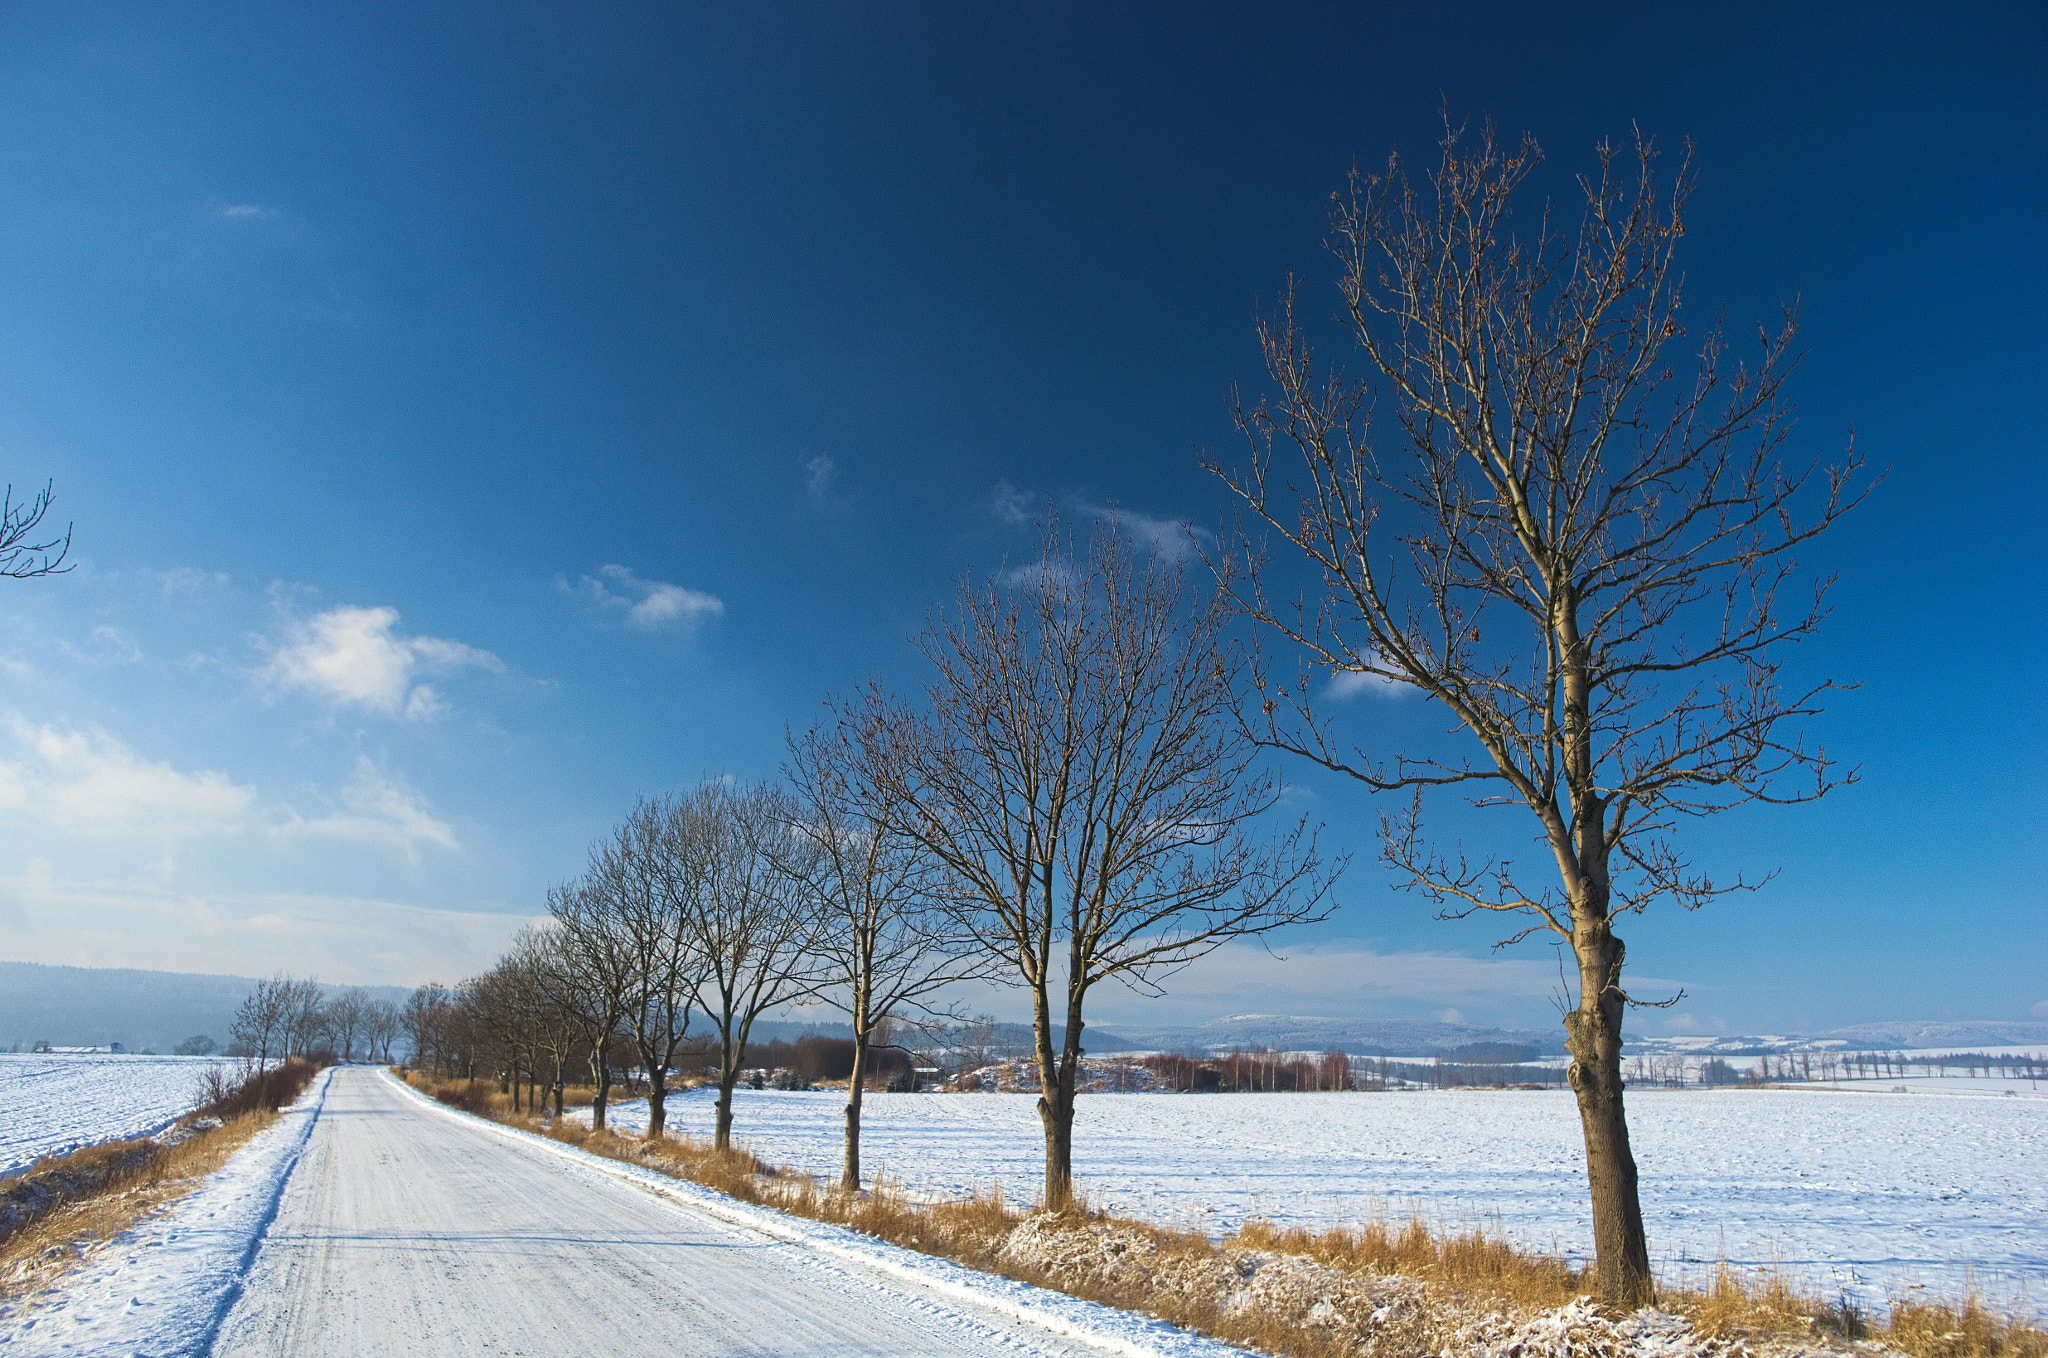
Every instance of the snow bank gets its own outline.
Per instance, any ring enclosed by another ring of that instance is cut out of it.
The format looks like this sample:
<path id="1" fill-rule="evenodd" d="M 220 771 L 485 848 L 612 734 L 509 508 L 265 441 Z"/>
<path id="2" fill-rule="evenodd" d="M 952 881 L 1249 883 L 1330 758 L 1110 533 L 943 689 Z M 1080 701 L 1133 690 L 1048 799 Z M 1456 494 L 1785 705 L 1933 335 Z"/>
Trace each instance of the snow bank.
<path id="1" fill-rule="evenodd" d="M 1801 1285 L 1870 1306 L 1915 1289 L 1960 1294 L 1967 1269 L 1989 1300 L 2004 1304 L 2026 1291 L 2038 1316 L 2048 1308 L 2048 1101 L 2016 1098 L 1940 1098 L 1805 1090 L 1631 1091 L 1630 1116 L 1652 1256 L 1666 1281 L 1705 1280 L 1720 1257 L 1741 1268 L 1782 1267 Z M 1090 1095 L 1078 1102 L 1074 1169 L 1092 1204 L 1164 1224 L 1199 1224 L 1217 1236 L 1254 1215 L 1315 1229 L 1380 1208 L 1404 1216 L 1413 1206 L 1448 1225 L 1497 1224 L 1519 1243 L 1584 1258 L 1592 1247 L 1581 1134 L 1569 1091 L 1471 1091 L 1378 1094 Z M 871 1095 L 865 1102 L 863 1162 L 932 1194 L 955 1196 L 999 1182 L 1012 1200 L 1030 1201 L 1042 1181 L 1042 1141 L 1032 1095 Z M 734 1135 L 765 1160 L 823 1173 L 837 1172 L 843 1094 L 739 1090 Z M 713 1122 L 709 1090 L 670 1099 L 671 1129 L 708 1138 Z M 622 1131 L 645 1127 L 644 1103 L 613 1109 Z"/>
<path id="2" fill-rule="evenodd" d="M 21 1313 L 1 1314 L 0 1351 L 12 1355 L 147 1355 L 151 1358 L 179 1358 L 207 1353 L 276 1210 L 280 1194 L 310 1135 L 332 1072 L 327 1070 L 273 1126 L 262 1131 L 199 1188 L 162 1213 L 111 1241 L 48 1297 Z"/>
<path id="3" fill-rule="evenodd" d="M 106 1054 L 30 1055 L 0 1053 L 0 1179 L 19 1174 L 38 1158 L 105 1141 L 155 1135 L 199 1103 L 202 1072 L 223 1063 L 219 1059 Z"/>

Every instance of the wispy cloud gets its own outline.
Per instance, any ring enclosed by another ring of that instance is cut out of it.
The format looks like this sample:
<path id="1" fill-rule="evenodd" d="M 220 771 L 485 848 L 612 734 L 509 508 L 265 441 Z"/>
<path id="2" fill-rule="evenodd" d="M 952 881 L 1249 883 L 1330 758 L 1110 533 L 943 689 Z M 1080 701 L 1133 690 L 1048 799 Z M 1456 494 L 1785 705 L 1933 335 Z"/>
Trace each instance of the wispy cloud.
<path id="1" fill-rule="evenodd" d="M 195 595 L 203 592 L 225 588 L 232 583 L 231 577 L 222 572 L 209 572 L 194 568 L 184 567 L 159 573 L 158 577 L 161 595 L 167 598 L 183 595 Z"/>
<path id="2" fill-rule="evenodd" d="M 86 643 L 80 646 L 62 638 L 56 639 L 59 651 L 71 658 L 95 665 L 130 665 L 142 663 L 144 653 L 133 637 L 121 628 L 110 625 L 100 625 L 93 628 Z"/>
<path id="3" fill-rule="evenodd" d="M 239 222 L 265 220 L 279 215 L 277 208 L 251 203 L 219 204 L 215 209 L 215 215 L 220 219 Z"/>
<path id="4" fill-rule="evenodd" d="M 449 710 L 432 684 L 414 681 L 422 673 L 442 673 L 473 667 L 501 673 L 505 666 L 493 653 L 441 638 L 402 635 L 396 630 L 400 614 L 393 608 L 342 606 L 287 623 L 287 643 L 277 648 L 262 674 L 279 687 L 306 690 L 337 704 L 426 721 Z"/>
<path id="5" fill-rule="evenodd" d="M 0 922 L 14 956 L 42 956 L 76 965 L 259 975 L 281 970 L 313 971 L 330 983 L 415 985 L 431 978 L 450 980 L 478 972 L 500 955 L 517 928 L 537 921 L 525 914 L 441 910 L 393 900 L 303 893 L 193 891 L 149 879 L 67 880 L 39 861 L 20 876 L 0 878 Z"/>
<path id="6" fill-rule="evenodd" d="M 991 494 L 989 502 L 990 511 L 1000 521 L 1016 525 L 1028 523 L 1032 517 L 1035 499 L 1032 493 L 1004 479 L 998 481 Z"/>
<path id="7" fill-rule="evenodd" d="M 821 454 L 804 461 L 805 483 L 812 496 L 822 497 L 827 494 L 837 476 L 838 468 L 835 458 Z"/>
<path id="8" fill-rule="evenodd" d="M 19 757 L 0 762 L 0 806 L 13 816 L 29 818 L 59 833 L 90 839 L 140 839 L 156 846 L 183 838 L 235 835 L 243 830 L 257 798 L 253 789 L 235 784 L 222 772 L 181 773 L 166 763 L 146 760 L 104 730 L 79 731 L 34 724 L 15 714 L 5 724 Z"/>
<path id="9" fill-rule="evenodd" d="M 184 840 L 229 838 L 259 832 L 280 841 L 316 838 L 349 841 L 399 853 L 415 862 L 422 846 L 460 851 L 452 826 L 436 817 L 420 793 L 367 758 L 359 758 L 352 779 L 327 801 L 335 808 L 324 815 L 305 816 L 289 805 L 268 801 L 221 771 L 186 772 L 142 756 L 117 737 L 101 729 L 78 730 L 33 723 L 15 713 L 0 726 L 0 747 L 11 742 L 10 758 L 0 759 L 0 813 L 55 835 L 101 842 L 122 841 L 150 853 L 168 853 Z"/>
<path id="10" fill-rule="evenodd" d="M 278 838 L 322 837 L 353 841 L 397 851 L 416 862 L 420 845 L 427 844 L 453 851 L 459 848 L 452 826 L 432 815 L 421 796 L 401 780 L 379 769 L 371 759 L 360 757 L 353 780 L 340 792 L 340 811 L 308 819 L 287 808 L 286 819 L 268 828 Z"/>
<path id="11" fill-rule="evenodd" d="M 1378 697 L 1401 697 L 1410 692 L 1409 687 L 1383 675 L 1351 670 L 1339 670 L 1332 673 L 1322 695 L 1329 700 L 1342 701 L 1366 694 Z"/>
<path id="12" fill-rule="evenodd" d="M 1198 542 L 1210 540 L 1211 534 L 1194 527 L 1190 520 L 1159 516 L 1113 504 L 1103 504 L 1075 494 L 1047 498 L 1004 479 L 998 481 L 989 496 L 988 507 L 994 518 L 1009 525 L 1024 525 L 1050 504 L 1085 521 L 1111 523 L 1137 543 L 1177 560 L 1191 553 Z"/>
<path id="13" fill-rule="evenodd" d="M 672 624 L 687 625 L 724 614 L 724 602 L 713 595 L 671 583 L 642 579 L 624 565 L 610 564 L 601 567 L 596 576 L 582 576 L 574 587 L 558 579 L 558 588 L 586 599 L 601 608 L 622 613 L 627 624 L 649 631 Z"/>
<path id="14" fill-rule="evenodd" d="M 1151 548 L 1162 556 L 1179 560 L 1194 551 L 1198 542 L 1209 540 L 1210 534 L 1193 526 L 1191 520 L 1166 518 L 1114 505 L 1101 505 L 1076 498 L 1071 504 L 1073 512 L 1086 518 L 1113 524 L 1135 542 Z"/>

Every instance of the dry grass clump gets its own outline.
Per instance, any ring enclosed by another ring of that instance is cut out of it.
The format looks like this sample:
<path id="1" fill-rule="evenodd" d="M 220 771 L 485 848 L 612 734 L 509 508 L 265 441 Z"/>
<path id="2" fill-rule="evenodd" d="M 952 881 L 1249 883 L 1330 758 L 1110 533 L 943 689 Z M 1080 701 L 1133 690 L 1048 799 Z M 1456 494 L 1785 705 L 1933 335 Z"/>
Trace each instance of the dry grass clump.
<path id="1" fill-rule="evenodd" d="M 1974 1295 L 1957 1305 L 1934 1302 L 1898 1302 L 1892 1307 L 1888 1323 L 1881 1334 L 1886 1343 L 1916 1358 L 2043 1358 L 2048 1355 L 2048 1332 L 1987 1310 Z"/>
<path id="2" fill-rule="evenodd" d="M 1974 1298 L 1958 1306 L 1901 1302 L 1886 1326 L 1870 1326 L 1846 1303 L 1838 1308 L 1801 1293 L 1776 1271 L 1751 1282 L 1724 1265 L 1705 1289 L 1662 1288 L 1659 1309 L 1613 1316 L 1592 1302 L 1593 1279 L 1562 1258 L 1518 1249 L 1496 1228 L 1459 1233 L 1436 1228 L 1419 1216 L 1398 1224 L 1383 1215 L 1318 1233 L 1252 1220 L 1219 1243 L 1202 1233 L 1114 1217 L 1077 1202 L 1061 1213 L 1011 1205 L 998 1188 L 963 1200 L 922 1201 L 891 1180 L 854 1195 L 809 1175 L 768 1164 L 743 1147 L 723 1151 L 682 1135 L 647 1139 L 491 1108 L 489 1116 L 617 1160 L 641 1164 L 745 1201 L 849 1228 L 930 1255 L 1162 1320 L 1230 1342 L 1289 1358 L 1410 1358 L 1418 1354 L 1458 1354 L 1481 1358 L 1734 1358 L 1847 1349 L 1850 1341 L 1873 1340 L 1915 1358 L 2048 1358 L 2048 1333 L 1992 1313 Z"/>
<path id="3" fill-rule="evenodd" d="M 110 1239 L 189 1192 L 300 1095 L 318 1071 L 317 1065 L 295 1059 L 264 1071 L 244 1071 L 238 1076 L 228 1067 L 213 1067 L 201 1078 L 200 1105 L 160 1139 L 108 1142 L 40 1160 L 0 1190 L 0 1293 L 0 1314 L 11 1312 L 11 1304 L 46 1287 L 96 1245 Z"/>
<path id="4" fill-rule="evenodd" d="M 126 1141 L 85 1148 L 69 1155 L 41 1160 L 8 1186 L 4 1197 L 10 1208 L 27 1209 L 5 1214 L 0 1236 L 0 1317 L 18 1302 L 45 1288 L 97 1246 L 193 1190 L 246 1142 L 275 1119 L 275 1113 L 261 1109 L 224 1122 L 195 1118 L 184 1125 L 181 1136 L 166 1142 Z"/>

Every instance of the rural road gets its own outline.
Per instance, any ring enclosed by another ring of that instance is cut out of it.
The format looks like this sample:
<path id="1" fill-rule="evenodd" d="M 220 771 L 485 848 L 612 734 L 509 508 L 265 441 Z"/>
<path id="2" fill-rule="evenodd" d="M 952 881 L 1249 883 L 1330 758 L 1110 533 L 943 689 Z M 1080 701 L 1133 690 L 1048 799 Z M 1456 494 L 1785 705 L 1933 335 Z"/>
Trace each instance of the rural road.
<path id="1" fill-rule="evenodd" d="M 854 1355 L 1102 1354 L 1032 1325 L 721 1222 L 589 1167 L 424 1106 L 371 1068 L 335 1070 L 324 1106 L 213 1352 L 218 1355 L 348 1355 L 406 1353 L 545 1356 Z"/>

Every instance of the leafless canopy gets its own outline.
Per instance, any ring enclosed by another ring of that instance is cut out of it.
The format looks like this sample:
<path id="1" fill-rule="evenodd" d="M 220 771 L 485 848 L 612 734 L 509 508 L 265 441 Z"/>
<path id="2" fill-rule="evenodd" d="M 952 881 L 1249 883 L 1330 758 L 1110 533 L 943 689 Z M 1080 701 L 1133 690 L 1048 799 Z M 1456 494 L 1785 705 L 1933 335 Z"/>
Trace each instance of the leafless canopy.
<path id="1" fill-rule="evenodd" d="M 950 987 L 991 970 L 987 951 L 955 929 L 943 903 L 941 865 L 908 830 L 901 783 L 877 773 L 895 767 L 901 712 L 886 706 L 855 705 L 841 710 L 836 724 L 792 738 L 789 774 L 798 816 L 792 827 L 805 852 L 795 869 L 805 874 L 820 915 L 813 948 L 828 968 L 830 984 L 819 997 L 848 1013 L 855 1048 L 848 1093 L 841 1187 L 854 1192 L 860 1188 L 859 1131 L 870 1044 L 881 1044 L 892 1017 L 914 1019 L 929 1027 L 961 1015 L 940 1005 L 939 997 Z"/>
<path id="2" fill-rule="evenodd" d="M 1542 159 L 1533 138 L 1506 149 L 1487 130 L 1472 147 L 1450 128 L 1431 197 L 1418 194 L 1396 158 L 1382 175 L 1356 174 L 1332 214 L 1347 328 L 1367 360 L 1363 381 L 1318 366 L 1294 315 L 1294 289 L 1258 330 L 1277 396 L 1237 410 L 1252 451 L 1248 476 L 1217 468 L 1255 515 L 1312 563 L 1324 585 L 1308 603 L 1270 598 L 1255 554 L 1237 597 L 1248 614 L 1295 642 L 1308 658 L 1293 676 L 1260 670 L 1264 739 L 1384 790 L 1472 784 L 1480 805 L 1519 805 L 1537 813 L 1568 883 L 1616 854 L 1615 913 L 1670 895 L 1690 908 L 1745 884 L 1696 874 L 1668 837 L 1676 816 L 1712 814 L 1743 802 L 1811 800 L 1848 777 L 1798 731 L 1832 683 L 1785 689 L 1775 648 L 1815 631 L 1829 580 L 1807 584 L 1792 553 L 1849 509 L 1859 459 L 1787 471 L 1778 456 L 1792 420 L 1781 391 L 1793 361 L 1793 314 L 1738 361 L 1717 325 L 1685 353 L 1675 251 L 1693 181 L 1689 151 L 1668 188 L 1656 183 L 1654 142 L 1600 146 L 1598 175 L 1580 179 L 1585 212 L 1576 234 L 1561 234 L 1546 215 L 1528 242 L 1511 233 L 1510 199 Z M 1318 706 L 1335 676 L 1414 689 L 1443 704 L 1484 748 L 1480 760 L 1372 753 L 1340 741 Z M 1508 862 L 1432 854 L 1412 805 L 1387 821 L 1389 856 L 1455 909 L 1530 911 L 1543 927 L 1570 935 L 1552 888 L 1517 879 Z M 1401 454 L 1384 463 L 1373 445 L 1373 415 L 1384 406 L 1396 417 Z M 1283 444 L 1296 452 L 1276 475 L 1273 454 Z"/>
<path id="3" fill-rule="evenodd" d="M 1232 939 L 1319 917 L 1330 876 L 1304 826 L 1267 838 L 1258 829 L 1280 791 L 1237 726 L 1237 670 L 1221 634 L 1227 611 L 1218 598 L 1189 599 L 1181 564 L 1154 551 L 1141 558 L 1114 525 L 1099 526 L 1078 560 L 1055 523 L 1047 525 L 1041 561 L 987 582 L 963 582 L 955 611 L 934 621 L 919 643 L 937 671 L 917 720 L 887 713 L 892 701 L 875 691 L 846 720 L 892 731 L 894 743 L 874 776 L 894 786 L 906 830 L 944 867 L 957 927 L 983 945 L 1031 995 L 1047 1144 L 1047 1201 L 1058 1206 L 1069 1193 L 1072 1097 L 1079 1074 L 1085 998 L 1094 985 L 1113 979 L 1140 991 L 1156 991 L 1163 975 Z M 1065 1026 L 1057 1052 L 1053 1025 Z"/>
<path id="4" fill-rule="evenodd" d="M 1255 737 L 1409 800 L 1382 820 L 1385 858 L 1454 917 L 1485 909 L 1523 916 L 1512 939 L 1547 930 L 1569 942 L 1578 963 L 1578 999 L 1565 1021 L 1587 1145 L 1601 1292 L 1612 1303 L 1646 1300 L 1651 1284 L 1621 1097 L 1622 945 L 1612 921 L 1664 897 L 1691 908 L 1755 882 L 1698 872 L 1672 838 L 1679 821 L 1748 803 L 1809 801 L 1850 777 L 1800 733 L 1832 683 L 1786 684 L 1782 652 L 1820 624 L 1827 580 L 1807 585 L 1793 554 L 1855 504 L 1858 460 L 1787 470 L 1780 457 L 1791 422 L 1782 389 L 1793 362 L 1793 314 L 1740 360 L 1715 326 L 1689 347 L 1679 318 L 1683 278 L 1674 265 L 1693 182 L 1689 152 L 1667 188 L 1656 181 L 1654 143 L 1599 147 L 1597 173 L 1580 179 L 1577 231 L 1556 230 L 1546 211 L 1527 240 L 1513 233 L 1509 207 L 1542 158 L 1532 138 L 1505 148 L 1488 129 L 1472 143 L 1449 121 L 1429 193 L 1416 191 L 1396 158 L 1381 175 L 1355 174 L 1331 213 L 1345 327 L 1365 359 L 1362 380 L 1317 364 L 1295 316 L 1294 287 L 1258 329 L 1275 395 L 1236 410 L 1252 459 L 1247 474 L 1215 466 L 1263 528 L 1285 540 L 1320 580 L 1312 599 L 1287 603 L 1268 593 L 1265 551 L 1246 542 L 1224 579 L 1241 610 L 1303 657 L 1292 674 L 1257 665 Z M 1327 717 L 1332 685 L 1419 690 L 1477 742 L 1477 756 L 1368 751 L 1340 741 Z M 1559 874 L 1541 882 L 1501 854 L 1474 861 L 1423 836 L 1422 792 L 1443 785 L 1467 789 L 1478 807 L 1522 807 Z M 1374 445 L 1374 416 L 1387 409 L 1398 428 L 1386 451 Z"/>

